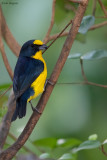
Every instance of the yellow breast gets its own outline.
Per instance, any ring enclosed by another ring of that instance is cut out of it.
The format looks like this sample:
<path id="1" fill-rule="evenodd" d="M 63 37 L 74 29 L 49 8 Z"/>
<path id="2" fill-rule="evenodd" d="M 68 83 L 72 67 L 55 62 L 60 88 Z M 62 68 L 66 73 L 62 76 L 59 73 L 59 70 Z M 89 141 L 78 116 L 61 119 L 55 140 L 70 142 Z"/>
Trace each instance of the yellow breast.
<path id="1" fill-rule="evenodd" d="M 42 52 L 40 51 L 39 51 L 33 56 L 32 57 L 32 58 L 40 60 L 44 63 L 44 70 L 43 71 L 38 77 L 31 85 L 31 87 L 32 87 L 34 91 L 34 95 L 32 96 L 30 96 L 30 99 L 29 97 L 28 102 L 33 99 L 35 98 L 44 91 L 44 86 L 46 81 L 47 73 L 47 67 L 45 62 L 42 56 Z"/>

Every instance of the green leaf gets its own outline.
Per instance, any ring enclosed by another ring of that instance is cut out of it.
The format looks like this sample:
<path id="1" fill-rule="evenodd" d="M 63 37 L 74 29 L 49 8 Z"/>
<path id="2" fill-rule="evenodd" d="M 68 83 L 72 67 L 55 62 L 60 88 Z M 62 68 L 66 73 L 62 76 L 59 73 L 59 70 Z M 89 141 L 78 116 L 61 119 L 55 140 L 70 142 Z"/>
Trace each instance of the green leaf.
<path id="1" fill-rule="evenodd" d="M 79 140 L 74 138 L 64 139 L 50 138 L 45 138 L 43 139 L 37 140 L 33 142 L 34 145 L 39 146 L 48 147 L 52 148 L 56 148 L 60 146 L 63 147 L 72 147 L 80 144 L 82 142 Z"/>
<path id="2" fill-rule="evenodd" d="M 91 149 L 97 148 L 102 145 L 101 144 L 100 142 L 95 140 L 94 141 L 90 140 L 92 141 L 86 141 L 81 144 L 80 145 L 79 147 L 73 150 L 74 153 L 80 151 L 80 150 Z"/>
<path id="3" fill-rule="evenodd" d="M 48 153 L 44 153 L 40 155 L 39 158 L 43 159 L 50 158 L 50 154 Z"/>
<path id="4" fill-rule="evenodd" d="M 69 149 L 65 147 L 58 147 L 54 149 L 51 151 L 51 154 L 52 158 L 56 160 L 56 159 L 60 158 L 63 154 L 68 153 L 70 149 Z"/>
<path id="5" fill-rule="evenodd" d="M 73 138 L 69 138 L 71 139 L 58 139 L 57 141 L 57 145 L 51 152 L 52 158 L 57 159 L 61 157 L 63 156 L 61 155 L 63 155 L 70 152 L 73 147 L 80 145 L 81 141 L 77 139 Z"/>
<path id="6" fill-rule="evenodd" d="M 95 60 L 100 59 L 107 58 L 107 50 L 94 50 L 92 51 L 87 53 L 82 56 L 81 57 L 82 60 Z"/>
<path id="7" fill-rule="evenodd" d="M 75 147 L 76 146 L 80 145 L 81 141 L 77 139 L 73 138 L 68 139 L 64 139 L 50 138 L 46 138 L 38 140 L 37 140 L 32 143 L 38 147 L 43 151 L 45 152 L 43 153 L 49 153 L 49 154 L 52 158 L 57 159 L 63 155 L 64 154 L 70 152 L 71 148 Z"/>
<path id="8" fill-rule="evenodd" d="M 81 54 L 82 53 L 74 53 L 76 54 L 72 54 L 68 56 L 68 59 L 76 59 L 80 58 Z"/>
<path id="9" fill-rule="evenodd" d="M 82 34 L 86 34 L 86 33 L 93 24 L 94 26 L 95 20 L 94 16 L 89 15 L 84 17 L 83 18 L 78 32 Z"/>
<path id="10" fill-rule="evenodd" d="M 107 144 L 107 139 L 105 139 L 103 143 L 102 144 L 102 145 Z"/>
<path id="11" fill-rule="evenodd" d="M 76 160 L 76 157 L 70 153 L 66 153 L 62 155 L 58 160 Z"/>
<path id="12" fill-rule="evenodd" d="M 75 146 L 80 145 L 81 141 L 77 139 L 73 138 L 69 138 L 71 139 L 63 139 L 66 140 L 62 142 L 64 143 L 59 143 L 60 138 L 57 142 L 57 146 L 58 145 L 62 147 L 70 147 L 71 148 Z"/>
<path id="13" fill-rule="evenodd" d="M 37 140 L 32 143 L 36 145 L 36 146 L 40 146 L 45 147 L 54 148 L 56 146 L 57 140 L 56 138 L 46 138 L 38 140 Z"/>
<path id="14" fill-rule="evenodd" d="M 98 136 L 97 134 L 92 134 L 94 135 L 91 135 L 87 138 L 90 140 L 97 140 Z"/>

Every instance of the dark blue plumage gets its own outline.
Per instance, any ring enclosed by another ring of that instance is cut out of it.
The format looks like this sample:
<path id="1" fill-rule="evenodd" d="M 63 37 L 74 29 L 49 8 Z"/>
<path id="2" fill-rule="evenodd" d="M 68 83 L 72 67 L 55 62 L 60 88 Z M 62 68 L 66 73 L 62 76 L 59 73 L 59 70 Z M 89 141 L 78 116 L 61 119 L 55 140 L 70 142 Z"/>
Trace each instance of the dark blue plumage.
<path id="1" fill-rule="evenodd" d="M 12 121 L 16 119 L 17 117 L 22 118 L 24 115 L 25 117 L 26 111 L 26 107 L 27 99 L 34 94 L 34 92 L 32 88 L 30 88 L 30 86 L 34 80 L 38 77 L 43 70 L 44 68 L 44 64 L 40 60 L 32 59 L 34 58 L 23 57 L 19 57 L 18 61 L 15 68 L 13 82 L 13 89 L 15 94 L 16 102 L 16 110 L 13 116 Z"/>
<path id="2" fill-rule="evenodd" d="M 19 57 L 18 61 L 15 68 L 13 82 L 13 88 L 15 93 L 15 97 L 16 99 L 22 95 L 25 91 L 26 90 L 29 88 L 32 83 L 39 75 L 43 70 L 44 69 L 44 65 L 42 61 L 31 58 L 25 57 Z"/>
<path id="3" fill-rule="evenodd" d="M 26 109 L 27 99 L 34 94 L 33 88 L 30 87 L 31 85 L 39 75 L 43 72 L 44 68 L 44 63 L 38 59 L 31 58 L 38 50 L 39 52 L 39 47 L 38 45 L 34 45 L 33 42 L 35 40 L 33 40 L 26 42 L 22 47 L 20 53 L 16 66 L 14 72 L 13 84 L 13 88 L 15 96 L 16 102 L 16 109 L 12 118 L 12 122 L 13 121 L 17 119 L 17 117 L 22 118 L 26 113 Z"/>
<path id="4" fill-rule="evenodd" d="M 25 116 L 26 114 L 26 109 L 27 99 L 34 94 L 34 92 L 32 88 L 28 88 L 22 95 L 22 97 L 21 95 L 18 99 L 17 97 L 16 104 L 16 108 L 14 114 L 12 118 L 12 121 L 16 120 L 18 116 L 20 118 L 21 118 Z"/>
<path id="5" fill-rule="evenodd" d="M 26 57 L 30 57 L 36 53 L 34 52 L 36 52 L 40 49 L 35 45 L 33 44 L 34 40 L 30 40 L 25 43 L 24 44 L 21 49 L 19 57 L 22 56 Z"/>

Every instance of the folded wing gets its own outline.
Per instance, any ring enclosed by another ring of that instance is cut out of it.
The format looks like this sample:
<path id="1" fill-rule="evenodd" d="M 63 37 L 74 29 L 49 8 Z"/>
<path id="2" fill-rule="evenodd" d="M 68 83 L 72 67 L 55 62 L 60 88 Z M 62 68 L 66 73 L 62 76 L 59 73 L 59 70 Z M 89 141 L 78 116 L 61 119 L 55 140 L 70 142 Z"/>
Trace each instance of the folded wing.
<path id="1" fill-rule="evenodd" d="M 19 57 L 18 61 L 15 68 L 13 82 L 13 88 L 15 95 L 15 97 L 16 99 L 20 97 L 31 85 L 41 73 L 42 73 L 44 69 L 44 65 L 42 61 L 31 58 L 23 57 Z"/>

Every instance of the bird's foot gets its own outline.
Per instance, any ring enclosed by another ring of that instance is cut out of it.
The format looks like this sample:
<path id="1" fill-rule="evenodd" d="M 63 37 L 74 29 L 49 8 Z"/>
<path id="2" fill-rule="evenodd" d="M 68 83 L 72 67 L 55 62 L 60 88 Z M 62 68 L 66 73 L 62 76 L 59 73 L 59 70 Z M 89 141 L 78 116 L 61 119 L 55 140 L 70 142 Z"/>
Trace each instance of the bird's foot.
<path id="1" fill-rule="evenodd" d="M 37 113 L 41 115 L 42 114 L 37 108 L 33 107 L 32 109 L 34 113 L 36 110 Z"/>
<path id="2" fill-rule="evenodd" d="M 35 111 L 39 114 L 41 115 L 42 114 L 37 108 L 33 107 L 32 103 L 31 102 L 30 100 L 29 102 L 30 104 L 33 112 L 35 112 Z"/>
<path id="3" fill-rule="evenodd" d="M 52 82 L 48 79 L 47 78 L 45 84 L 44 89 L 46 87 L 47 83 L 48 83 L 53 86 L 55 84 Z"/>
<path id="4" fill-rule="evenodd" d="M 55 84 L 48 79 L 47 80 L 47 84 L 48 83 L 53 86 Z"/>

